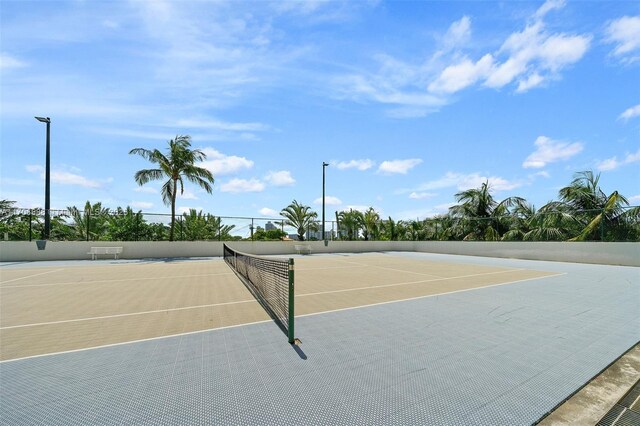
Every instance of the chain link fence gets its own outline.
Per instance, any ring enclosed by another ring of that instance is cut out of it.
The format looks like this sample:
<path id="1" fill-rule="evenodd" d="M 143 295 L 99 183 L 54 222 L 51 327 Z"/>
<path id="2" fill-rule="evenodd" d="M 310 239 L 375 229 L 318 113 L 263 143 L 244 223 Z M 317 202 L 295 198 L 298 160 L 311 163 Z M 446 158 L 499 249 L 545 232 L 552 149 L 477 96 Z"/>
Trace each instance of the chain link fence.
<path id="1" fill-rule="evenodd" d="M 301 236 L 306 240 L 402 240 L 425 241 L 429 240 L 462 241 L 640 241 L 640 207 L 627 207 L 613 212 L 598 209 L 573 212 L 560 211 L 536 212 L 530 216 L 510 215 L 496 217 L 468 218 L 445 215 L 431 218 L 411 220 L 381 220 L 374 223 L 352 223 L 348 225 L 337 221 L 325 221 L 325 232 L 323 237 L 321 221 L 310 222 L 300 229 L 289 225 L 283 218 L 269 218 L 218 216 L 192 211 L 176 215 L 173 234 L 174 241 L 218 241 L 251 240 L 257 241 L 298 240 Z M 128 208 L 124 210 L 119 208 L 115 211 L 104 209 L 98 211 L 50 210 L 51 223 L 50 240 L 65 241 L 169 241 L 171 237 L 171 214 L 135 212 Z M 9 208 L 0 210 L 0 240 L 29 241 L 44 238 L 44 209 Z"/>

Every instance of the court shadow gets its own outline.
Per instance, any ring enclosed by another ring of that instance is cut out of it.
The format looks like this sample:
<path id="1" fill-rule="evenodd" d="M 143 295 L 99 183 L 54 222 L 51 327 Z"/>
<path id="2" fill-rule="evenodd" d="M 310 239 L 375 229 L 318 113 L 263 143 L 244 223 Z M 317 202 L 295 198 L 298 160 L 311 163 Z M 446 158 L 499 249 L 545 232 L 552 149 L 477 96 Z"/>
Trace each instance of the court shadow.
<path id="1" fill-rule="evenodd" d="M 299 345 L 295 344 L 290 344 L 295 351 L 301 359 L 306 360 L 308 359 L 307 355 L 304 352 L 300 347 Z"/>

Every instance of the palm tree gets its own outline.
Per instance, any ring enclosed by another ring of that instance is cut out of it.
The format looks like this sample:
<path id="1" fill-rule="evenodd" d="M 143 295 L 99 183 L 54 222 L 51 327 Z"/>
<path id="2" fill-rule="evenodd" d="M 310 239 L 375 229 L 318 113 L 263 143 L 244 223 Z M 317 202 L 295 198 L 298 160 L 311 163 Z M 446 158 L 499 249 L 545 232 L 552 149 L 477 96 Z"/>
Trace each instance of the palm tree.
<path id="1" fill-rule="evenodd" d="M 378 239 L 380 231 L 380 216 L 371 206 L 362 216 L 363 233 L 363 237 L 365 241 L 372 239 Z"/>
<path id="2" fill-rule="evenodd" d="M 190 209 L 188 213 L 186 211 L 182 216 L 182 222 L 184 226 L 185 239 L 193 241 L 196 240 L 211 240 L 215 239 L 222 240 L 226 240 L 230 239 L 230 232 L 236 225 L 222 225 L 220 216 L 219 218 L 208 213 L 204 215 L 202 211 L 196 211 L 196 209 Z"/>
<path id="3" fill-rule="evenodd" d="M 360 211 L 351 209 L 348 211 L 343 211 L 336 214 L 338 222 L 338 229 L 346 234 L 348 240 L 353 240 L 358 238 L 359 232 L 363 225 L 363 215 Z"/>
<path id="4" fill-rule="evenodd" d="M 629 223 L 629 218 L 637 218 L 640 209 L 636 208 L 627 209 L 629 202 L 624 196 L 615 191 L 608 196 L 599 186 L 600 174 L 594 175 L 593 171 L 583 171 L 575 174 L 574 179 L 569 186 L 563 188 L 559 190 L 560 200 L 558 209 L 569 210 L 581 227 L 573 231 L 574 237 L 568 241 L 582 241 L 592 239 L 600 240 L 605 239 L 605 229 L 609 229 L 617 233 L 623 228 L 623 236 L 629 229 L 625 225 Z"/>
<path id="5" fill-rule="evenodd" d="M 311 207 L 303 205 L 294 200 L 292 203 L 281 211 L 280 215 L 286 219 L 285 223 L 287 226 L 291 226 L 297 229 L 298 237 L 299 241 L 304 241 L 304 234 L 307 229 L 317 230 L 317 225 L 315 221 L 317 218 L 317 213 L 311 210 Z"/>
<path id="6" fill-rule="evenodd" d="M 393 241 L 397 240 L 399 235 L 398 223 L 396 223 L 389 215 L 388 220 L 382 222 L 382 227 L 384 238 L 388 240 Z"/>
<path id="7" fill-rule="evenodd" d="M 449 209 L 449 213 L 455 218 L 461 219 L 462 232 L 464 240 L 499 240 L 504 232 L 508 232 L 508 225 L 503 222 L 509 215 L 509 208 L 525 201 L 522 197 L 510 197 L 498 203 L 491 194 L 489 182 L 487 181 L 482 184 L 480 188 L 469 189 L 455 194 L 455 198 L 460 204 L 454 206 Z"/>
<path id="8" fill-rule="evenodd" d="M 141 211 L 134 212 L 132 208 L 127 205 L 126 209 L 119 207 L 114 211 L 109 214 L 107 222 L 107 235 L 110 240 L 121 241 L 136 241 L 146 238 L 146 230 L 148 226 L 145 221 Z"/>
<path id="9" fill-rule="evenodd" d="M 171 223 L 169 240 L 174 241 L 176 195 L 177 197 L 178 187 L 181 195 L 184 191 L 184 185 L 183 178 L 197 184 L 211 195 L 214 181 L 212 174 L 209 170 L 195 165 L 195 163 L 206 159 L 206 154 L 197 149 L 190 149 L 192 138 L 188 135 L 180 135 L 168 142 L 169 147 L 166 156 L 157 149 L 151 150 L 140 148 L 132 149 L 128 154 L 137 154 L 154 164 L 158 164 L 158 168 L 138 170 L 133 178 L 141 186 L 150 181 L 168 178 L 162 187 L 161 193 L 164 203 L 171 206 Z"/>
<path id="10" fill-rule="evenodd" d="M 109 208 L 102 208 L 101 201 L 92 205 L 88 200 L 82 212 L 76 206 L 66 207 L 74 224 L 75 232 L 75 237 L 85 241 L 94 240 L 99 240 L 108 225 Z"/>

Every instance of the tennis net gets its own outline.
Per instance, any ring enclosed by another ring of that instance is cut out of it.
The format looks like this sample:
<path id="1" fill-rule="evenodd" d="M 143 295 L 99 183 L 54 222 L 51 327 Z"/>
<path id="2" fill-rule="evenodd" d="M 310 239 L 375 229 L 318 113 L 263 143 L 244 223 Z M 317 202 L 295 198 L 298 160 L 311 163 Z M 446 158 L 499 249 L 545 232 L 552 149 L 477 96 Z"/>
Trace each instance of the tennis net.
<path id="1" fill-rule="evenodd" d="M 295 343 L 294 330 L 294 262 L 293 258 L 285 259 L 268 258 L 248 254 L 237 251 L 224 244 L 223 249 L 223 256 L 226 263 L 236 274 L 251 293 L 288 337 L 289 343 Z"/>

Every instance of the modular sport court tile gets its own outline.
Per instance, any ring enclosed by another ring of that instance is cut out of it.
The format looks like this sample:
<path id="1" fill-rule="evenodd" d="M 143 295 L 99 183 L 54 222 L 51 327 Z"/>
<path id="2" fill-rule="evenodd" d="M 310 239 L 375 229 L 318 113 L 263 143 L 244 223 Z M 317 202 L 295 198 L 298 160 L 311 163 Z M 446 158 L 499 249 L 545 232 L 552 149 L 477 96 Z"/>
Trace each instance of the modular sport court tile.
<path id="1" fill-rule="evenodd" d="M 511 425 L 534 423 L 640 340 L 640 277 L 639 268 L 480 258 L 412 253 L 379 253 L 358 255 L 321 255 L 296 258 L 296 335 L 303 345 L 293 347 L 221 259 L 167 262 L 140 261 L 59 263 L 26 267 L 1 266 L 0 275 L 0 421 L 5 424 L 409 424 Z"/>

